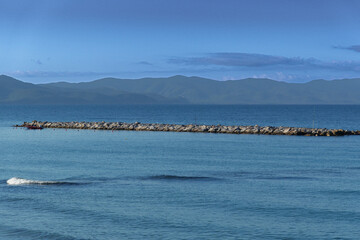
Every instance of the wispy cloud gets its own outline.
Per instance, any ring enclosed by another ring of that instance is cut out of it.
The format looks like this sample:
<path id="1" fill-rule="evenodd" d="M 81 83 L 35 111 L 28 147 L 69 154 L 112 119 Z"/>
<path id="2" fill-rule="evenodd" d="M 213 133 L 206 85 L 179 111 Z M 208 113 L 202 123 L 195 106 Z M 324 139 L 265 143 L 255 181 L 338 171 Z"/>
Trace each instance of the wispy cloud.
<path id="1" fill-rule="evenodd" d="M 339 49 L 352 50 L 350 51 L 360 52 L 360 45 L 353 45 L 345 47 L 343 46 L 334 46 L 334 48 Z"/>
<path id="2" fill-rule="evenodd" d="M 143 65 L 145 65 L 152 66 L 153 64 L 147 61 L 142 61 L 138 62 L 138 64 Z"/>
<path id="3" fill-rule="evenodd" d="M 31 63 L 32 62 L 38 65 L 42 65 L 43 63 L 41 60 L 37 59 L 31 59 Z"/>
<path id="4" fill-rule="evenodd" d="M 322 61 L 315 58 L 288 57 L 253 53 L 245 53 L 230 52 L 226 53 L 210 53 L 200 57 L 174 58 L 168 59 L 168 63 L 181 65 L 200 66 L 219 66 L 236 68 L 240 67 L 245 68 L 262 68 L 277 67 L 275 68 L 284 67 L 298 69 L 327 69 L 347 71 L 353 71 L 360 72 L 360 62 L 352 61 Z"/>
<path id="5" fill-rule="evenodd" d="M 173 58 L 168 60 L 169 63 L 177 64 L 196 65 L 209 65 L 232 66 L 258 67 L 277 65 L 302 65 L 311 60 L 312 59 L 304 59 L 297 57 L 291 58 L 279 56 L 261 54 L 249 53 L 225 52 L 227 53 L 210 53 L 205 56 L 201 57 L 177 58 Z"/>

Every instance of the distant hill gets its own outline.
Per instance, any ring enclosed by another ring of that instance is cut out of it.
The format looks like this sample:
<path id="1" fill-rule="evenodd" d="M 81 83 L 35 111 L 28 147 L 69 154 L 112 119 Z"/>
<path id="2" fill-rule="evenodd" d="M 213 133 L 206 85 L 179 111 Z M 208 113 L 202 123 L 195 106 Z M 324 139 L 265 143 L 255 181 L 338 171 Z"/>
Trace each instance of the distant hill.
<path id="1" fill-rule="evenodd" d="M 110 88 L 104 87 L 94 88 L 96 89 L 68 88 L 58 87 L 52 84 L 39 85 L 22 82 L 13 78 L 1 74 L 0 79 L 0 104 L 81 104 L 158 104 L 184 104 L 188 102 L 184 99 L 175 97 L 165 97 L 155 93 L 135 93 L 119 90 L 113 90 Z"/>
<path id="2" fill-rule="evenodd" d="M 289 83 L 276 81 L 268 79 L 258 79 L 250 78 L 241 80 L 219 81 L 197 77 L 176 76 L 165 78 L 122 79 L 110 78 L 99 79 L 91 82 L 75 83 L 62 82 L 46 84 L 35 84 L 25 83 L 10 77 L 2 75 L 0 79 L 0 104 L 7 104 L 360 104 L 360 79 L 347 79 L 327 81 L 323 80 L 316 80 L 306 83 Z"/>

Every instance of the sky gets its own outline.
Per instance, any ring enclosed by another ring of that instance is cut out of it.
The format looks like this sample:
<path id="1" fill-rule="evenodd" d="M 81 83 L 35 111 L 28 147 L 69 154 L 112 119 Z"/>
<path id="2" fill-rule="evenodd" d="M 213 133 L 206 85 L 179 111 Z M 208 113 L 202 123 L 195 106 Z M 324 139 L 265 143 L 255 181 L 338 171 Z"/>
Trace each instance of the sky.
<path id="1" fill-rule="evenodd" d="M 64 81 L 72 82 L 89 81 L 104 77 L 131 78 L 154 77 L 166 77 L 176 75 L 197 76 L 220 80 L 232 80 L 252 77 L 257 78 L 266 78 L 289 82 L 307 82 L 314 79 L 339 79 L 360 77 L 360 1 L 356 0 L 156 0 L 59 0 L 55 1 L 43 0 L 0 0 L 0 74 L 8 75 L 24 81 L 38 83 Z"/>

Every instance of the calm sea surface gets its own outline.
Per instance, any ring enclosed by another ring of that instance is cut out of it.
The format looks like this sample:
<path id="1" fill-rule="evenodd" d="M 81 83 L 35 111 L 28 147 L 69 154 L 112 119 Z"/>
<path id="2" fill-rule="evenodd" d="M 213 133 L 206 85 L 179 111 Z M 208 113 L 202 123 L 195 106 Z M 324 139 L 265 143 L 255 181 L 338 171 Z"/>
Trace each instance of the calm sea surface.
<path id="1" fill-rule="evenodd" d="M 62 121 L 120 121 L 124 122 L 221 124 L 291 126 L 360 129 L 360 106 L 118 106 L 114 107 L 104 106 L 0 106 L 0 239 L 216 239 L 360 239 L 360 136 L 328 137 L 237 135 L 164 132 L 101 131 L 83 130 L 33 130 L 15 129 L 12 125 L 33 120 Z M 31 180 L 56 181 L 62 184 L 9 186 L 5 182 L 14 176 Z"/>

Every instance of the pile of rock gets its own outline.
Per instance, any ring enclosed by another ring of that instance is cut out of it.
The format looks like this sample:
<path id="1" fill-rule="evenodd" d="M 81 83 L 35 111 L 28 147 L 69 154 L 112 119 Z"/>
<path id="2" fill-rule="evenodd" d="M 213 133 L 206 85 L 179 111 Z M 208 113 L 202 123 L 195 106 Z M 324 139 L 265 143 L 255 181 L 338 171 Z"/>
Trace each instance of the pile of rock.
<path id="1" fill-rule="evenodd" d="M 287 135 L 310 136 L 335 136 L 356 135 L 360 135 L 360 131 L 354 131 L 338 129 L 314 128 L 284 127 L 279 127 L 267 126 L 263 127 L 258 125 L 252 126 L 234 126 L 212 125 L 196 125 L 192 124 L 188 125 L 170 124 L 161 124 L 141 123 L 137 122 L 133 123 L 115 122 L 46 122 L 48 121 L 40 122 L 34 120 L 33 122 L 25 122 L 21 125 L 15 125 L 15 127 L 22 127 L 33 126 L 45 128 L 83 129 L 104 130 L 118 130 L 141 131 L 160 131 L 183 132 L 219 133 L 234 134 L 252 134 L 275 135 Z"/>

